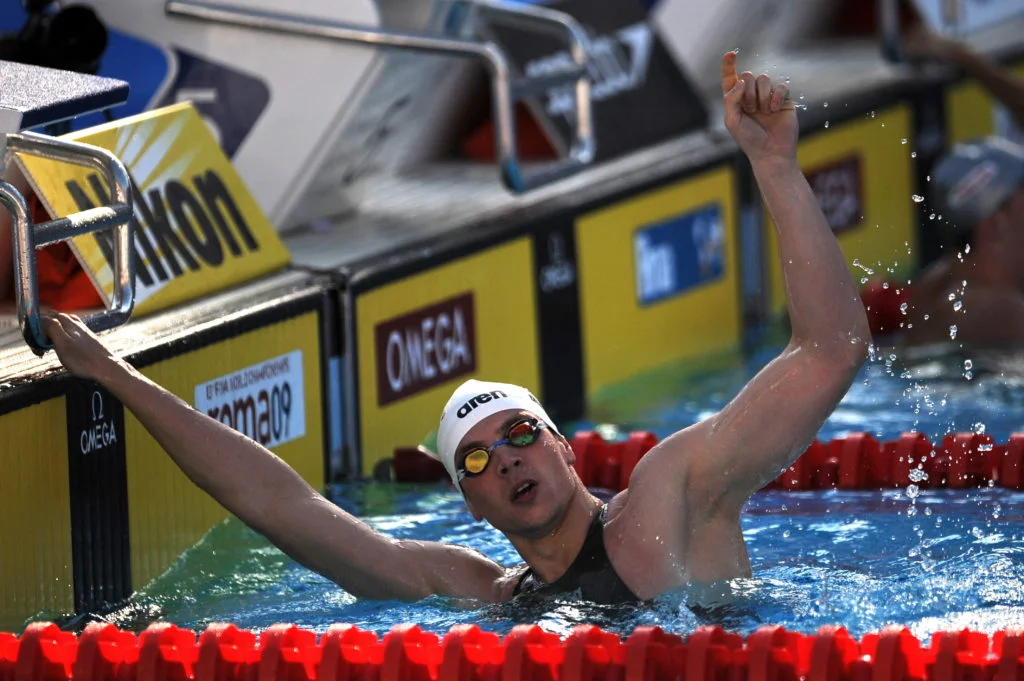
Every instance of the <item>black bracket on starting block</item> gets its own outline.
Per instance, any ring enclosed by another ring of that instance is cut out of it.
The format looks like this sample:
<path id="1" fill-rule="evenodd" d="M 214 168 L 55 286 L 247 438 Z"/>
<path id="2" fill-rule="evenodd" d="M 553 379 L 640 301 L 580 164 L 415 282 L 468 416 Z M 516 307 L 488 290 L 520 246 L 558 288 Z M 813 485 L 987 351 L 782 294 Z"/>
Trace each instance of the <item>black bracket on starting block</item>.
<path id="1" fill-rule="evenodd" d="M 24 129 L 36 128 L 70 119 L 83 114 L 104 110 L 124 103 L 128 99 L 129 83 L 114 79 L 5 61 L 0 61 L 0 113 L 3 117 L 4 126 L 0 131 L 4 134 Z M 12 129 L 6 124 L 16 114 L 18 118 L 17 128 Z"/>

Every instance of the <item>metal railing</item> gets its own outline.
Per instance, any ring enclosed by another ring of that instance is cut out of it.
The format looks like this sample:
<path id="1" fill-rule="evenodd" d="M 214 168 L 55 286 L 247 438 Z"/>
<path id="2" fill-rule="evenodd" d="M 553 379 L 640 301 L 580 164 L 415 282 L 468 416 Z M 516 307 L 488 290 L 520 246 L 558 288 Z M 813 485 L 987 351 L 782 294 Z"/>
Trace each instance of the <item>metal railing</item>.
<path id="1" fill-rule="evenodd" d="M 512 76 L 509 61 L 502 49 L 492 42 L 395 31 L 374 27 L 366 27 L 283 14 L 238 8 L 196 0 L 168 0 L 165 10 L 168 14 L 266 31 L 369 45 L 421 51 L 433 54 L 473 58 L 488 66 L 491 78 L 491 93 L 495 118 L 495 143 L 503 181 L 513 192 L 524 192 L 574 174 L 594 160 L 596 146 L 591 106 L 588 66 L 589 52 L 586 33 L 573 17 L 563 12 L 528 6 L 517 7 L 462 0 L 466 6 L 485 15 L 494 22 L 556 34 L 565 37 L 573 64 L 553 73 L 538 77 Z M 575 102 L 572 139 L 565 158 L 544 164 L 527 171 L 522 168 L 517 153 L 514 106 L 516 101 L 541 94 L 554 87 L 562 87 L 573 85 Z"/>
<path id="2" fill-rule="evenodd" d="M 881 42 L 882 53 L 885 59 L 895 63 L 902 62 L 904 57 L 900 24 L 898 0 L 876 0 L 877 14 L 879 18 L 879 31 Z"/>
<path id="3" fill-rule="evenodd" d="M 13 264 L 17 313 L 23 337 L 30 347 L 39 354 L 52 347 L 41 328 L 37 267 L 35 255 L 36 249 L 78 236 L 110 229 L 114 231 L 113 266 L 114 284 L 110 307 L 85 317 L 82 321 L 93 331 L 103 331 L 126 323 L 135 305 L 132 219 L 133 209 L 130 179 L 127 169 L 113 154 L 102 148 L 30 132 L 6 134 L 6 160 L 16 153 L 94 168 L 103 174 L 111 189 L 112 205 L 93 208 L 34 225 L 25 197 L 11 184 L 0 180 L 0 201 L 12 215 Z"/>

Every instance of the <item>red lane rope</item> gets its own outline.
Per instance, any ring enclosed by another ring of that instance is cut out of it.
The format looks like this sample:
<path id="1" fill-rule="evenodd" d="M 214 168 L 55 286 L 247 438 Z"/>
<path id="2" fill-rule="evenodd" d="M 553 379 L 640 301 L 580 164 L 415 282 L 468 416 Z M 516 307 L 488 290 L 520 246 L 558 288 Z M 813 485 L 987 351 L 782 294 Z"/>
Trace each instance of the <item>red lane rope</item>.
<path id="1" fill-rule="evenodd" d="M 937 632 L 925 646 L 907 628 L 893 627 L 865 635 L 858 643 L 843 627 L 825 626 L 811 636 L 789 631 L 780 626 L 763 626 L 745 639 L 716 627 L 702 627 L 685 638 L 654 627 L 639 627 L 625 639 L 592 625 L 578 625 L 565 639 L 532 625 L 517 625 L 504 638 L 473 625 L 457 625 L 441 638 L 413 624 L 398 624 L 382 637 L 349 624 L 334 624 L 320 636 L 290 624 L 277 624 L 258 634 L 227 624 L 213 624 L 199 635 L 167 623 L 155 623 L 137 636 L 109 624 L 91 623 L 80 636 L 60 630 L 54 623 L 30 623 L 20 638 L 0 632 L 0 681 L 612 681 L 1019 681 L 1024 678 L 1024 630 L 998 631 L 992 635 L 966 630 Z"/>
<path id="2" fill-rule="evenodd" d="M 864 490 L 906 488 L 913 483 L 920 489 L 952 488 L 956 489 L 995 486 L 1024 491 L 1024 433 L 1014 433 L 1006 443 L 996 443 L 990 435 L 970 432 L 947 434 L 940 443 L 932 443 L 922 433 L 908 432 L 893 440 L 880 441 L 867 433 L 856 433 L 829 441 L 814 441 L 800 457 L 764 489 L 803 490 L 841 489 Z M 576 456 L 575 468 L 586 486 L 617 491 L 625 488 L 636 463 L 659 442 L 653 432 L 634 431 L 623 441 L 607 442 L 597 432 L 581 431 L 572 438 L 571 444 Z M 423 482 L 444 480 L 448 477 L 439 463 L 418 449 L 401 448 L 395 451 L 394 468 L 398 482 Z"/>

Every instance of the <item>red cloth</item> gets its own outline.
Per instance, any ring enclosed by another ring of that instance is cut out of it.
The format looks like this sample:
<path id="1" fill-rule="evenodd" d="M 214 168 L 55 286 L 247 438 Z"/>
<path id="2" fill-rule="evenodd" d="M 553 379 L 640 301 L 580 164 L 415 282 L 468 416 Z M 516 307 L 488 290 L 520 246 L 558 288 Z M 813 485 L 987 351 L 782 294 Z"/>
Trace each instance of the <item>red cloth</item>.
<path id="1" fill-rule="evenodd" d="M 89 275 L 83 268 L 67 242 L 59 242 L 37 250 L 36 257 L 40 305 L 64 312 L 86 309 L 100 308 L 104 306 L 102 299 L 96 290 Z M 28 197 L 33 222 L 37 223 L 49 220 L 50 216 L 35 195 Z"/>

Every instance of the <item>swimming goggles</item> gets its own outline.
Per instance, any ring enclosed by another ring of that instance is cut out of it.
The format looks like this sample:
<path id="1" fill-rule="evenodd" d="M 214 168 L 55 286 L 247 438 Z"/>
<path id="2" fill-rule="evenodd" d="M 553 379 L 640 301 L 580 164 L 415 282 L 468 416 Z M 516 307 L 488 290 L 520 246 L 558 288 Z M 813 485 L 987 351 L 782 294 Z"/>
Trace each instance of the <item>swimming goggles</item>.
<path id="1" fill-rule="evenodd" d="M 524 448 L 535 443 L 546 424 L 534 418 L 525 418 L 512 424 L 506 432 L 505 438 L 495 441 L 489 448 L 478 447 L 470 450 L 464 457 L 461 465 L 457 471 L 457 476 L 460 481 L 467 477 L 471 478 L 478 476 L 484 472 L 490 462 L 493 453 L 499 446 L 508 445 L 518 448 Z"/>

